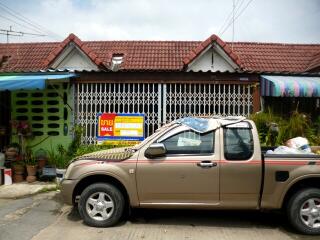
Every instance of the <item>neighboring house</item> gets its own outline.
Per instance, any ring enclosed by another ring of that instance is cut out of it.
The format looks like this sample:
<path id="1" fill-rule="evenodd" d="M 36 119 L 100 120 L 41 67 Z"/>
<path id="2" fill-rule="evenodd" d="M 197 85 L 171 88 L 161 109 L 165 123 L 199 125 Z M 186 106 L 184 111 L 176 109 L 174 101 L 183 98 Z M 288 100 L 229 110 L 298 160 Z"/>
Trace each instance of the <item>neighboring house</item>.
<path id="1" fill-rule="evenodd" d="M 6 115 L 0 124 L 6 125 L 9 119 L 27 120 L 32 122 L 34 136 L 33 143 L 42 142 L 37 146 L 48 148 L 49 144 L 66 143 L 71 139 L 69 131 L 74 124 L 79 124 L 85 127 L 83 143 L 95 143 L 97 116 L 99 112 L 146 113 L 146 135 L 150 134 L 164 123 L 185 116 L 226 115 L 248 115 L 254 112 L 260 111 L 261 107 L 273 105 L 276 110 L 283 113 L 291 111 L 299 101 L 299 107 L 313 114 L 319 111 L 320 81 L 320 44 L 288 44 L 241 42 L 224 42 L 214 34 L 203 42 L 195 41 L 81 41 L 75 34 L 71 34 L 62 42 L 22 43 L 0 44 L 0 89 L 10 89 L 15 91 L 1 93 L 0 112 Z M 11 87 L 19 80 L 25 83 L 25 91 Z M 34 85 L 37 78 L 42 84 L 48 79 L 46 86 Z"/>

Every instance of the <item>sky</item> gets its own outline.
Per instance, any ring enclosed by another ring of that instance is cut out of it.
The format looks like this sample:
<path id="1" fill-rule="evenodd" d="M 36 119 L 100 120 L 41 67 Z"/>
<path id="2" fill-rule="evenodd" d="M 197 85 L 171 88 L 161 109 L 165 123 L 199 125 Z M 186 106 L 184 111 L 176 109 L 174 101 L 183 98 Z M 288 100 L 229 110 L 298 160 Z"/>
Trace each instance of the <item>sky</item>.
<path id="1" fill-rule="evenodd" d="M 9 36 L 9 42 L 25 42 L 62 41 L 71 33 L 75 34 L 82 40 L 198 40 L 204 40 L 212 34 L 216 34 L 225 41 L 279 42 L 288 43 L 320 43 L 320 0 L 0 0 L 0 29 L 5 30 L 11 27 L 13 31 L 40 34 L 45 36 L 24 35 L 20 36 Z M 233 4 L 235 4 L 235 12 L 234 33 L 233 35 L 232 14 Z M 7 35 L 0 35 L 0 42 L 7 42 Z"/>

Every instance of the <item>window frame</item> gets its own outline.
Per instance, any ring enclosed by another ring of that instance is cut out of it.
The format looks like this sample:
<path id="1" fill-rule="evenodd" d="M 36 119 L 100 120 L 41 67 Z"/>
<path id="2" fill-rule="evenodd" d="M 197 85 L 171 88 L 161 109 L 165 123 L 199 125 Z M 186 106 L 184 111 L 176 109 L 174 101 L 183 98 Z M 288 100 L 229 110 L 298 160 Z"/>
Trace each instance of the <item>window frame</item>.
<path id="1" fill-rule="evenodd" d="M 213 136 L 212 151 L 211 153 L 172 153 L 168 153 L 164 156 L 210 156 L 215 155 L 216 134 L 217 130 L 213 130 L 206 133 L 212 133 Z M 162 142 L 181 133 L 190 131 L 198 134 L 201 135 L 201 133 L 199 133 L 189 128 L 186 127 L 182 129 L 175 129 L 178 130 L 173 133 L 168 133 L 170 134 L 161 137 L 154 142 L 160 143 L 164 143 Z"/>
<path id="2" fill-rule="evenodd" d="M 223 136 L 223 155 L 225 160 L 230 161 L 236 162 L 241 161 L 247 161 L 251 159 L 254 155 L 255 144 L 254 139 L 254 138 L 252 130 L 252 125 L 249 123 L 251 122 L 244 122 L 248 124 L 248 127 L 232 127 L 232 125 L 228 126 L 228 125 L 222 128 Z M 252 141 L 252 151 L 249 157 L 247 158 L 239 158 L 241 159 L 230 158 L 226 156 L 226 130 L 229 129 L 246 129 L 250 132 L 250 136 Z"/>

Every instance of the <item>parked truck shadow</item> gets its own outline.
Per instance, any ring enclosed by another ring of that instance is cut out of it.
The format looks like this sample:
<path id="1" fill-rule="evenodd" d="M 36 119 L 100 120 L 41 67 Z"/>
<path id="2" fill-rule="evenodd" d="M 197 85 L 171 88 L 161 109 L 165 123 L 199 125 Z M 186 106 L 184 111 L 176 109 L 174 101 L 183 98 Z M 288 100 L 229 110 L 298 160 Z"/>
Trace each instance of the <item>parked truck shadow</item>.
<path id="1" fill-rule="evenodd" d="M 130 213 L 125 216 L 121 223 L 117 225 L 117 227 L 121 226 L 127 222 L 134 224 L 150 224 L 173 225 L 180 225 L 196 227 L 198 226 L 213 227 L 223 227 L 246 228 L 251 227 L 258 228 L 271 229 L 278 228 L 286 232 L 294 232 L 287 222 L 286 216 L 279 212 L 269 212 L 247 211 L 234 211 L 188 210 L 140 209 L 133 209 Z M 68 220 L 76 222 L 82 222 L 81 218 L 78 212 L 77 208 L 73 208 L 71 212 L 68 215 Z"/>
<path id="2" fill-rule="evenodd" d="M 265 212 L 254 211 L 218 210 L 192 210 L 146 209 L 132 209 L 123 219 L 120 223 L 115 226 L 120 228 L 129 223 L 133 225 L 162 225 L 199 227 L 238 228 L 249 229 L 247 228 L 264 229 L 277 229 L 291 236 L 295 239 L 312 240 L 316 240 L 320 236 L 307 236 L 299 234 L 290 226 L 286 217 L 282 212 L 271 211 Z M 77 208 L 72 208 L 71 212 L 67 215 L 69 220 L 75 222 L 79 222 L 79 224 L 84 224 L 78 212 Z"/>
<path id="3" fill-rule="evenodd" d="M 268 212 L 264 213 L 255 211 L 235 211 L 191 210 L 172 210 L 138 209 L 132 211 L 129 217 L 129 221 L 133 224 L 154 224 L 177 225 L 202 226 L 211 227 L 224 227 L 247 228 L 251 226 L 257 228 L 278 228 L 280 227 L 287 228 L 286 224 L 286 217 L 282 214 L 278 212 Z"/>

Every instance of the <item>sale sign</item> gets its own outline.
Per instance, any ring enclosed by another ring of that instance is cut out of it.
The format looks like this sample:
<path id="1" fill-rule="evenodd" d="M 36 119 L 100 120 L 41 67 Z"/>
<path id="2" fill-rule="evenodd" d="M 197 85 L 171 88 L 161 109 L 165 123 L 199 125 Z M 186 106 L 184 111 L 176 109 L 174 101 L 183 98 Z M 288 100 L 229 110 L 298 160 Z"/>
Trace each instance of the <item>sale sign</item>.
<path id="1" fill-rule="evenodd" d="M 106 137 L 115 135 L 113 134 L 114 124 L 114 120 L 116 116 L 116 114 L 112 113 L 109 114 L 105 113 L 98 116 L 98 137 Z"/>
<path id="2" fill-rule="evenodd" d="M 144 138 L 144 114 L 128 114 L 106 113 L 99 113 L 98 116 L 98 127 L 97 136 L 98 140 L 115 140 L 136 141 L 142 141 Z"/>

